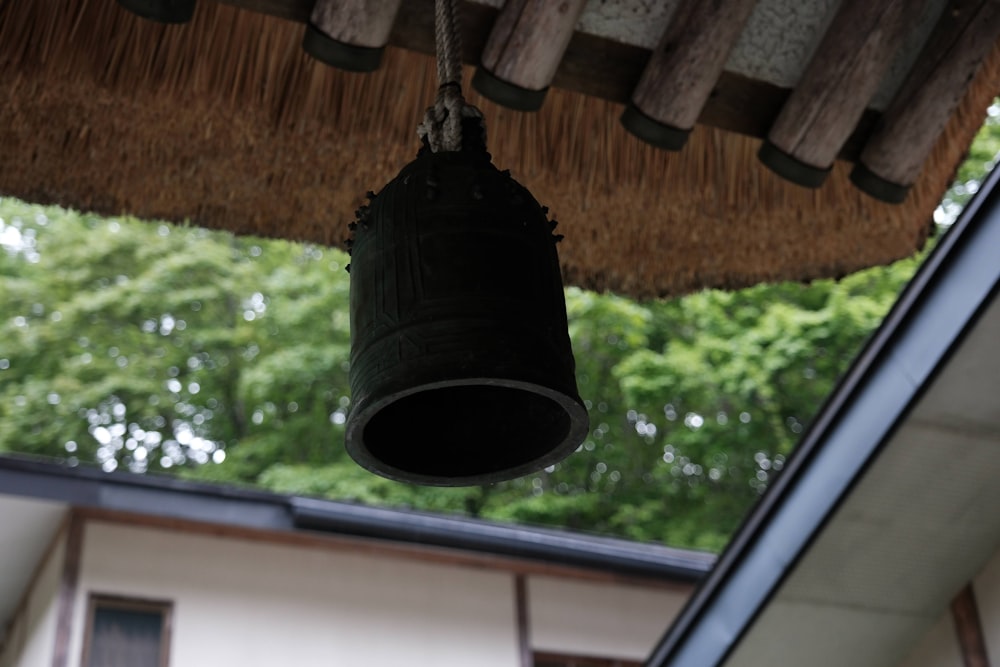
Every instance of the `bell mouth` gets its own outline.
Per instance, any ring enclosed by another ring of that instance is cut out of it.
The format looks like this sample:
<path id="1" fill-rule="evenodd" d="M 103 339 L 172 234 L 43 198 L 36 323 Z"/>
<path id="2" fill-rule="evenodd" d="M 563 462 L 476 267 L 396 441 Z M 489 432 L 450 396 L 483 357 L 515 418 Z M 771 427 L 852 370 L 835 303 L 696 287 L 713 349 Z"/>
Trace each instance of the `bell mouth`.
<path id="1" fill-rule="evenodd" d="M 530 383 L 495 379 L 467 379 L 420 386 L 368 406 L 356 405 L 349 420 L 346 440 L 348 453 L 361 467 L 394 480 L 426 485 L 461 486 L 488 484 L 515 478 L 554 464 L 577 448 L 589 428 L 586 410 L 578 400 L 550 388 Z"/>

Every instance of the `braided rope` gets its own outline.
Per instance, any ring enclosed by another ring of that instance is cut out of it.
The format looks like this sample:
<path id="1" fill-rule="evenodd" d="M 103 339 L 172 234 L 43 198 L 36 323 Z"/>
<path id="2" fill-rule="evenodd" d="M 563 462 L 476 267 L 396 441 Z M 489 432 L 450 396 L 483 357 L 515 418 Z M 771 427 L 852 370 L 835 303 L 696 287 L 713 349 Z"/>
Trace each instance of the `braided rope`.
<path id="1" fill-rule="evenodd" d="M 462 146 L 462 118 L 482 118 L 481 111 L 467 104 L 461 90 L 462 71 L 460 30 L 458 24 L 458 0 L 435 0 L 435 39 L 439 88 L 434 106 L 427 109 L 423 120 L 418 127 L 418 135 L 427 142 L 433 152 L 460 151 Z"/>
<path id="2" fill-rule="evenodd" d="M 435 7 L 435 39 L 439 84 L 443 86 L 450 83 L 460 84 L 462 75 L 461 62 L 461 38 L 458 22 L 458 0 L 436 0 Z"/>

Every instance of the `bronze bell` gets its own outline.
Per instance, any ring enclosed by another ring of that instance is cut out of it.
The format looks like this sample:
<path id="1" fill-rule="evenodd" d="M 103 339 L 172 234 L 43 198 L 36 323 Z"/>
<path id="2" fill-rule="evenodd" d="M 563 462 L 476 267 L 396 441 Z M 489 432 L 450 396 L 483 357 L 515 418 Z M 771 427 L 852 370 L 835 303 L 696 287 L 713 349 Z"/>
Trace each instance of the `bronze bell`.
<path id="1" fill-rule="evenodd" d="M 355 461 L 372 472 L 400 481 L 443 486 L 477 485 L 514 478 L 554 464 L 576 449 L 588 432 L 588 416 L 577 390 L 566 312 L 552 222 L 528 190 L 494 166 L 479 133 L 466 131 L 462 150 L 436 153 L 426 148 L 360 210 L 353 227 L 350 298 L 351 334 L 350 381 L 353 399 L 346 430 L 346 448 Z"/>

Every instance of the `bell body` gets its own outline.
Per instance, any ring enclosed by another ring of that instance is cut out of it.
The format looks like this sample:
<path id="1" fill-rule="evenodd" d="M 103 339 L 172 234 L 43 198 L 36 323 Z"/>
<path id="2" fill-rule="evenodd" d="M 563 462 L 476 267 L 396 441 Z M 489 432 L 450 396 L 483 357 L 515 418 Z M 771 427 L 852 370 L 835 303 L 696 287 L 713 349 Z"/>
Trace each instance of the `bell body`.
<path id="1" fill-rule="evenodd" d="M 351 255 L 351 365 L 352 410 L 346 425 L 347 452 L 363 467 L 392 479 L 423 484 L 453 486 L 489 483 L 517 477 L 553 464 L 575 450 L 588 431 L 587 414 L 577 390 L 552 222 L 525 188 L 493 166 L 485 149 L 435 153 L 425 149 L 359 213 Z"/>

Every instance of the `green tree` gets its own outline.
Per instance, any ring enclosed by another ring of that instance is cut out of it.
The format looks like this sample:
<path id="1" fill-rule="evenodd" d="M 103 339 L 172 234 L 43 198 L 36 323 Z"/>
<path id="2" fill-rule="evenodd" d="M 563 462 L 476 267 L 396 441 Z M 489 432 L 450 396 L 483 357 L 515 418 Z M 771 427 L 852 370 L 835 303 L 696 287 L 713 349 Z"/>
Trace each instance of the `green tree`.
<path id="1" fill-rule="evenodd" d="M 258 485 L 280 491 L 566 527 L 717 549 L 776 470 L 839 373 L 887 309 L 916 262 L 859 274 L 840 282 L 762 287 L 735 293 L 705 292 L 674 301 L 639 303 L 571 288 L 566 295 L 580 391 L 590 411 L 593 428 L 574 456 L 537 474 L 487 487 L 455 489 L 420 488 L 375 477 L 350 462 L 341 445 L 350 404 L 347 377 L 349 349 L 346 256 L 316 247 L 211 234 L 203 230 L 89 216 L 5 200 L 0 205 L 5 252 L 0 253 L 4 311 L 0 396 L 0 449 L 60 456 L 71 462 L 96 462 L 106 470 L 169 471 L 195 478 Z"/>
<path id="2" fill-rule="evenodd" d="M 230 451 L 237 453 L 225 474 L 235 480 L 251 480 L 274 461 L 273 453 L 260 458 L 260 450 L 274 449 L 274 434 L 258 427 L 267 418 L 282 426 L 285 415 L 298 410 L 322 414 L 324 422 L 343 392 L 347 323 L 335 317 L 347 283 L 336 256 L 327 260 L 318 248 L 213 235 L 204 230 L 99 218 L 3 200 L 1 212 L 6 251 L 0 254 L 4 317 L 0 329 L 4 342 L 0 396 L 0 449 L 52 454 L 61 449 L 70 460 L 96 461 L 109 471 L 121 466 L 137 472 L 221 462 Z M 292 438 L 298 457 L 319 457 L 313 440 Z M 310 392 L 310 385 L 326 375 L 340 391 Z M 289 365 L 293 375 L 268 374 L 268 366 Z M 279 341 L 290 327 L 297 331 L 287 347 Z M 303 327 L 303 310 L 315 314 Z M 335 277 L 319 285 L 327 274 Z M 313 264 L 313 270 L 295 270 Z"/>
<path id="3" fill-rule="evenodd" d="M 935 214 L 935 219 L 938 223 L 951 224 L 971 197 L 977 192 L 985 175 L 994 168 L 1000 155 L 1000 100 L 996 100 L 989 108 L 983 125 L 970 146 L 968 155 L 959 168 L 955 176 L 955 182 L 945 195 Z"/>
<path id="4" fill-rule="evenodd" d="M 566 295 L 580 391 L 591 413 L 592 430 L 575 455 L 539 473 L 488 487 L 453 489 L 421 488 L 374 477 L 352 463 L 341 446 L 350 401 L 347 385 L 348 342 L 346 256 L 312 246 L 235 238 L 194 229 L 126 220 L 108 220 L 6 200 L 0 206 L 6 251 L 0 254 L 4 310 L 0 397 L 0 449 L 60 456 L 71 462 L 96 462 L 106 470 L 169 471 L 192 477 L 377 504 L 459 512 L 503 520 L 553 525 L 704 548 L 719 548 L 782 462 L 801 430 L 912 271 L 916 260 L 855 275 L 841 282 L 760 287 L 736 293 L 705 292 L 674 301 L 639 303 L 571 288 Z"/>

